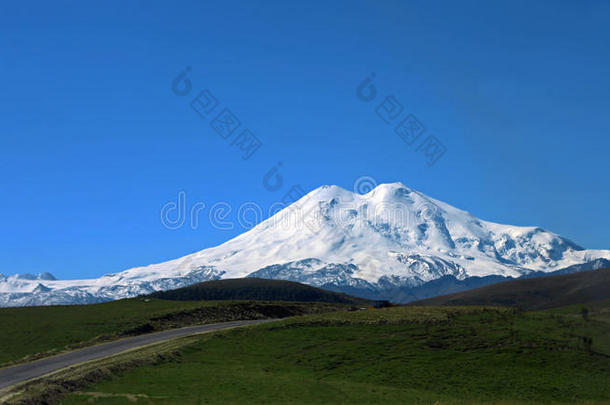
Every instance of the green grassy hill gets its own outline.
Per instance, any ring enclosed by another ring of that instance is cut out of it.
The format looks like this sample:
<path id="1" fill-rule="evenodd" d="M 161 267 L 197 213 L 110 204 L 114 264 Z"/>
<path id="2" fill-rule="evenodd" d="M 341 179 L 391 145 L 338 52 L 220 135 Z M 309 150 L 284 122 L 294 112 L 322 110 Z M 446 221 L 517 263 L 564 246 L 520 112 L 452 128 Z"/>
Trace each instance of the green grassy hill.
<path id="1" fill-rule="evenodd" d="M 229 279 L 209 281 L 196 284 L 178 289 L 153 293 L 149 296 L 160 299 L 189 301 L 204 300 L 254 300 L 304 302 L 325 302 L 366 305 L 370 305 L 372 301 L 350 296 L 346 294 L 333 292 L 291 281 L 250 278 L 242 278 L 240 279 Z"/>
<path id="2" fill-rule="evenodd" d="M 558 404 L 610 404 L 610 299 L 583 302 L 590 297 L 607 296 L 606 282 L 608 270 L 562 276 L 518 281 L 518 286 L 504 289 L 503 303 L 523 302 L 528 309 L 553 305 L 552 309 L 525 312 L 515 308 L 491 306 L 409 306 L 351 311 L 352 304 L 242 301 L 177 301 L 142 298 L 89 306 L 0 309 L 0 323 L 10 326 L 10 333 L 0 333 L 1 354 L 10 359 L 16 354 L 57 347 L 104 333 L 116 336 L 192 323 L 222 320 L 301 315 L 272 323 L 179 339 L 76 367 L 30 385 L 5 403 L 118 404 L 315 404 Z M 480 296 L 490 300 L 497 299 L 490 293 Z M 554 307 L 560 302 L 571 302 L 568 306 Z"/>
<path id="3" fill-rule="evenodd" d="M 586 321 L 573 307 L 544 312 L 522 312 L 507 308 L 459 307 L 405 307 L 304 316 L 269 324 L 198 337 L 164 359 L 130 369 L 107 374 L 102 381 L 86 384 L 62 400 L 65 405 L 92 403 L 101 404 L 274 404 L 530 404 L 568 403 L 607 404 L 610 400 L 610 324 L 598 316 L 610 310 L 607 302 L 597 304 Z M 58 379 L 55 386 L 70 386 L 66 380 Z"/>
<path id="4" fill-rule="evenodd" d="M 255 279 L 237 279 L 206 282 L 179 289 L 156 293 L 149 296 L 90 305 L 0 308 L 0 366 L 19 361 L 27 361 L 59 352 L 123 337 L 167 329 L 205 323 L 252 319 L 279 318 L 305 314 L 347 310 L 353 305 L 371 305 L 370 301 L 287 281 Z"/>
<path id="5" fill-rule="evenodd" d="M 59 352 L 123 337 L 178 327 L 207 323 L 237 320 L 275 318 L 314 313 L 349 309 L 349 305 L 333 303 L 300 303 L 237 301 L 176 301 L 153 299 L 132 298 L 99 304 L 88 305 L 0 308 L 0 366 L 17 361 L 25 361 L 54 354 Z"/>
<path id="6" fill-rule="evenodd" d="M 433 306 L 442 305 L 491 305 L 516 307 L 527 310 L 537 310 L 583 303 L 610 298 L 610 268 L 577 273 L 525 279 L 503 282 L 471 290 L 436 297 L 414 302 L 408 305 L 429 305 Z"/>

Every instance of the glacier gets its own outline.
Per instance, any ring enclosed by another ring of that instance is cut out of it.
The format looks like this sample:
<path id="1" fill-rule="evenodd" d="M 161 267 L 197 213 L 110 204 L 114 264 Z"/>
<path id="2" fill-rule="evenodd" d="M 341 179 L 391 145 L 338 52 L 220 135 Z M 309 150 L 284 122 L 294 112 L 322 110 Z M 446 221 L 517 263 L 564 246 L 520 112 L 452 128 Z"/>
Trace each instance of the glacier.
<path id="1" fill-rule="evenodd" d="M 567 239 L 541 228 L 505 225 L 482 220 L 467 212 L 427 196 L 400 183 L 380 184 L 366 194 L 355 193 L 336 186 L 321 186 L 246 232 L 222 244 L 171 261 L 135 268 L 89 280 L 57 280 L 50 274 L 0 276 L 0 306 L 54 305 L 95 303 L 147 294 L 155 291 L 177 288 L 203 281 L 225 278 L 259 277 L 297 281 L 323 288 L 369 297 L 404 302 L 417 298 L 416 289 L 426 289 L 428 295 L 455 291 L 446 286 L 465 288 L 509 278 L 527 277 L 561 272 L 580 271 L 610 266 L 610 251 L 586 249 Z"/>

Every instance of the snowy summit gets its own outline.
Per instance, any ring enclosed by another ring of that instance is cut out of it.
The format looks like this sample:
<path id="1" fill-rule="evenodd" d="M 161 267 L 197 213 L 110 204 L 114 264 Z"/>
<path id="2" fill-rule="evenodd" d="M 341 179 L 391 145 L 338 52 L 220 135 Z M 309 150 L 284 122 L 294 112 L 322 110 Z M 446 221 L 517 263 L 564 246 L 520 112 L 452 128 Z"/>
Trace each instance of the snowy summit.
<path id="1" fill-rule="evenodd" d="M 610 250 L 587 250 L 571 241 L 537 227 L 519 227 L 488 222 L 409 188 L 400 183 L 381 184 L 366 194 L 357 194 L 336 186 L 323 186 L 239 236 L 219 246 L 206 249 L 172 261 L 136 268 L 90 280 L 57 281 L 49 274 L 34 276 L 0 276 L 0 306 L 67 304 L 92 303 L 133 296 L 219 278 L 254 277 L 293 280 L 316 286 L 365 296 L 401 300 L 406 289 L 412 289 L 443 277 L 450 277 L 457 280 L 488 276 L 519 277 L 539 272 L 578 271 L 610 265 Z"/>

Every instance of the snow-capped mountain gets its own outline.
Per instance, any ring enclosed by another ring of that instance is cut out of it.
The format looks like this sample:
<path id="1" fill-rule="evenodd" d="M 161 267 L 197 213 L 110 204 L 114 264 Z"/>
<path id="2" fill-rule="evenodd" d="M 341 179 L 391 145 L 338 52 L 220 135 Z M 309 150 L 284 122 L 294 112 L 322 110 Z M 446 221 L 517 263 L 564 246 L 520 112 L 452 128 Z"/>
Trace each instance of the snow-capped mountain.
<path id="1" fill-rule="evenodd" d="M 293 280 L 329 289 L 404 301 L 404 291 L 449 278 L 457 281 L 486 276 L 521 277 L 541 272 L 578 271 L 610 265 L 610 250 L 587 250 L 560 236 L 536 227 L 521 227 L 497 224 L 479 219 L 470 214 L 411 189 L 400 183 L 381 184 L 366 194 L 357 194 L 335 186 L 320 187 L 252 229 L 225 243 L 172 261 L 136 268 L 90 280 L 55 281 L 52 276 L 0 276 L 0 306 L 91 303 L 133 296 L 166 289 L 176 288 L 202 281 L 221 278 L 255 277 Z"/>

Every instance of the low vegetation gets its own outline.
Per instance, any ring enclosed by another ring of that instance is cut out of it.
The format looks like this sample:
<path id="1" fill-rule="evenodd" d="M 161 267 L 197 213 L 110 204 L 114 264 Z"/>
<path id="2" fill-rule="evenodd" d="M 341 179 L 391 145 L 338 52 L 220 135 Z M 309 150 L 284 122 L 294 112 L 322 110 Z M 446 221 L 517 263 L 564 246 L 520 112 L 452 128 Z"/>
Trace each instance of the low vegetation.
<path id="1" fill-rule="evenodd" d="M 69 405 L 85 403 L 108 404 L 254 404 L 396 404 L 480 404 L 555 403 L 610 404 L 610 299 L 585 302 L 586 283 L 576 283 L 569 289 L 551 294 L 539 282 L 534 290 L 521 286 L 510 291 L 537 297 L 538 304 L 526 298 L 528 312 L 516 306 L 408 306 L 360 310 L 364 305 L 332 303 L 299 303 L 248 301 L 190 301 L 141 298 L 90 306 L 21 308 L 0 310 L 0 321 L 18 336 L 8 338 L 9 333 L 0 334 L 4 358 L 11 362 L 20 355 L 55 350 L 112 338 L 185 325 L 226 320 L 293 317 L 271 323 L 177 339 L 84 364 L 0 392 L 0 401 L 9 404 L 59 403 Z M 579 301 L 570 305 L 537 311 L 532 308 L 562 301 L 562 296 Z M 233 283 L 234 292 L 242 288 Z"/>
<path id="2" fill-rule="evenodd" d="M 524 312 L 509 308 L 485 307 L 401 307 L 302 316 L 272 323 L 189 338 L 164 358 L 159 349 L 137 368 L 116 366 L 97 378 L 89 377 L 77 384 L 66 381 L 65 376 L 59 381 L 47 380 L 44 386 L 32 387 L 31 392 L 54 392 L 54 397 L 45 397 L 46 401 L 67 404 L 93 403 L 102 404 L 171 404 L 267 404 L 280 403 L 303 404 L 393 404 L 397 403 L 448 404 L 483 403 L 607 403 L 610 399 L 610 327 L 607 316 L 609 302 L 589 303 L 587 320 L 583 318 L 581 308 L 571 307 L 542 312 Z M 70 390 L 71 395 L 60 397 Z"/>
<path id="3" fill-rule="evenodd" d="M 349 305 L 328 303 L 303 303 L 227 301 L 173 301 L 145 298 L 135 298 L 99 304 L 76 306 L 59 306 L 8 308 L 0 308 L 0 324 L 3 328 L 0 332 L 0 365 L 26 361 L 89 345 L 133 335 L 198 324 L 236 320 L 273 318 L 350 309 Z"/>
<path id="4" fill-rule="evenodd" d="M 123 337 L 174 328 L 206 323 L 256 319 L 279 318 L 306 314 L 349 310 L 354 305 L 371 305 L 371 301 L 288 281 L 247 278 L 245 279 L 221 280 L 199 283 L 188 287 L 152 294 L 148 296 L 91 305 L 0 308 L 0 349 L 0 366 L 27 361 L 86 346 Z"/>

